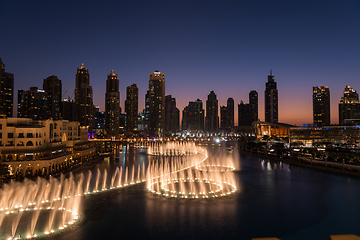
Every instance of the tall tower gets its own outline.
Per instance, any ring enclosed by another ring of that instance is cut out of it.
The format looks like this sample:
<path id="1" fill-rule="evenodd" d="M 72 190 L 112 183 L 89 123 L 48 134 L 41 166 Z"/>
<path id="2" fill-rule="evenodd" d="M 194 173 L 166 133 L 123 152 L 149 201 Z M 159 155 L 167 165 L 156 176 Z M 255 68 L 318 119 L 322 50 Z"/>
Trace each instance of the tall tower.
<path id="1" fill-rule="evenodd" d="M 165 74 L 156 70 L 157 71 L 150 73 L 149 86 L 149 126 L 148 124 L 149 133 L 153 135 L 162 136 L 163 134 L 165 122 Z"/>
<path id="2" fill-rule="evenodd" d="M 339 105 L 339 125 L 344 125 L 346 119 L 360 119 L 360 108 L 359 97 L 358 93 L 354 89 L 347 85 L 344 91 L 344 95 L 341 99 Z"/>
<path id="3" fill-rule="evenodd" d="M 251 121 L 253 122 L 258 120 L 258 95 L 257 91 L 253 90 L 249 93 L 249 102 L 251 110 Z"/>
<path id="4" fill-rule="evenodd" d="M 47 114 L 48 118 L 52 118 L 54 120 L 58 120 L 62 119 L 61 112 L 62 85 L 61 80 L 59 80 L 57 76 L 52 75 L 47 78 L 43 80 L 43 89 L 47 95 L 47 102 L 48 100 L 47 109 Z"/>
<path id="5" fill-rule="evenodd" d="M 80 122 L 80 126 L 89 126 L 89 131 L 91 131 L 93 123 L 93 90 L 89 83 L 90 79 L 90 75 L 89 74 L 88 69 L 86 69 L 84 64 L 82 63 L 80 68 L 77 68 L 76 80 L 75 93 L 75 117 L 76 121 Z"/>
<path id="6" fill-rule="evenodd" d="M 127 95 L 125 103 L 126 121 L 126 130 L 129 131 L 137 131 L 138 129 L 138 88 L 136 84 L 127 87 Z"/>
<path id="7" fill-rule="evenodd" d="M 120 107 L 120 100 L 119 83 L 118 74 L 115 74 L 114 70 L 112 70 L 108 75 L 106 82 L 105 105 L 105 123 L 106 135 L 111 136 L 116 136 L 119 134 Z"/>
<path id="8" fill-rule="evenodd" d="M 185 107 L 183 111 L 182 126 L 182 130 L 188 130 L 203 131 L 204 129 L 204 111 L 202 102 L 199 98 L 195 101 L 190 101 L 188 106 Z"/>
<path id="9" fill-rule="evenodd" d="M 166 96 L 165 97 L 165 131 L 168 132 L 175 132 L 179 130 L 179 121 L 180 115 L 179 110 L 176 106 L 176 99 L 171 96 L 172 95 L 168 95 Z"/>
<path id="10" fill-rule="evenodd" d="M 326 86 L 320 86 L 320 88 L 318 87 L 313 87 L 313 124 L 319 127 L 330 125 L 330 92 L 328 87 Z"/>
<path id="11" fill-rule="evenodd" d="M 14 74 L 5 72 L 5 66 L 0 57 L 0 114 L 4 114 L 8 117 L 12 117 L 13 115 L 13 98 L 14 92 L 13 94 L 14 88 Z"/>
<path id="12" fill-rule="evenodd" d="M 275 81 L 274 80 L 274 75 L 273 77 L 272 72 L 270 69 L 270 74 L 268 77 L 268 82 L 266 83 L 265 98 L 265 122 L 277 123 L 278 121 L 278 94 L 277 85 Z"/>
<path id="13" fill-rule="evenodd" d="M 205 126 L 205 130 L 211 132 L 217 132 L 219 129 L 219 125 L 218 106 L 218 101 L 215 93 L 213 92 L 215 91 L 211 91 L 206 102 L 206 109 Z"/>
<path id="14" fill-rule="evenodd" d="M 227 101 L 227 108 L 226 106 L 227 114 L 227 128 L 230 130 L 234 128 L 234 99 L 232 98 L 228 98 Z"/>

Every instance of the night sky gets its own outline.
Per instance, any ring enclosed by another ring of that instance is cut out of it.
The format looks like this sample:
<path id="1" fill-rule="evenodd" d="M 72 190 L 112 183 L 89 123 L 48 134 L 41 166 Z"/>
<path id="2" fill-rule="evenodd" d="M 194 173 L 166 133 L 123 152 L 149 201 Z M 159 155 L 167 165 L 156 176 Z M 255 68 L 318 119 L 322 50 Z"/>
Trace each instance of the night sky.
<path id="1" fill-rule="evenodd" d="M 17 90 L 37 86 L 42 88 L 43 79 L 53 74 L 62 80 L 64 98 L 70 96 L 74 98 L 76 68 L 84 63 L 90 74 L 90 82 L 94 90 L 94 104 L 105 110 L 105 90 L 107 75 L 112 70 L 119 74 L 121 102 L 123 112 L 127 86 L 136 83 L 139 88 L 139 112 L 144 106 L 144 96 L 148 88 L 149 73 L 158 70 L 165 73 L 166 94 L 175 97 L 180 111 L 190 102 L 199 98 L 205 103 L 210 90 L 214 90 L 219 100 L 219 106 L 225 105 L 228 97 L 235 98 L 235 121 L 237 125 L 237 105 L 242 100 L 248 103 L 248 93 L 252 90 L 259 92 L 259 118 L 264 121 L 264 93 L 267 76 L 271 68 L 279 89 L 279 121 L 292 124 L 312 123 L 312 87 L 322 85 L 330 87 L 331 103 L 331 123 L 338 123 L 338 104 L 345 86 L 349 85 L 359 92 L 360 88 L 360 1 L 255 1 L 105 1 L 93 3 L 86 1 L 1 1 L 0 6 L 1 35 L 0 40 L 0 55 L 7 71 L 15 74 L 15 90 L 14 107 L 17 103 Z"/>

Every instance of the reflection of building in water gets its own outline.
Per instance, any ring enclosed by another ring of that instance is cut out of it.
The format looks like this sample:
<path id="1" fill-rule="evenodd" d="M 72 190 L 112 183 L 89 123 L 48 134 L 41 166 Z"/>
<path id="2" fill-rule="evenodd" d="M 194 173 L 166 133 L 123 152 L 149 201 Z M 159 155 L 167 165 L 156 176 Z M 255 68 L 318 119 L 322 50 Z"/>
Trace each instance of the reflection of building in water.
<path id="1" fill-rule="evenodd" d="M 23 175 L 28 174 L 47 175 L 69 167 L 77 161 L 83 161 L 94 155 L 96 151 L 95 143 L 88 143 L 88 132 L 87 127 L 80 127 L 79 122 L 70 122 L 67 120 L 33 120 L 29 118 L 6 118 L 0 118 L 0 150 L 1 162 L 9 166 L 12 170 L 11 174 L 18 173 Z"/>
<path id="2" fill-rule="evenodd" d="M 295 127 L 293 125 L 282 123 L 273 123 L 257 121 L 252 123 L 253 128 L 255 129 L 256 135 L 259 139 L 265 136 L 274 137 L 284 138 L 285 137 L 289 137 L 291 127 Z"/>

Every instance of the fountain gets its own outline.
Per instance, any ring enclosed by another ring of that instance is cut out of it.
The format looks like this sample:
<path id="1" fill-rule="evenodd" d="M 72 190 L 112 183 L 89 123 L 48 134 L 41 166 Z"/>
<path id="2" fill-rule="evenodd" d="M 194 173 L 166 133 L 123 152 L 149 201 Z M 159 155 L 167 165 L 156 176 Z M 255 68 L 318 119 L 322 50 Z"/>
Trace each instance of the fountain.
<path id="1" fill-rule="evenodd" d="M 207 149 L 198 146 L 194 143 L 182 142 L 169 142 L 165 143 L 149 143 L 148 154 L 153 156 L 147 164 L 143 163 L 129 167 L 117 167 L 112 175 L 108 176 L 107 170 L 102 171 L 97 168 L 94 173 L 89 170 L 86 176 L 82 173 L 75 177 L 71 172 L 67 179 L 62 174 L 59 179 L 50 177 L 49 181 L 38 177 L 34 182 L 26 178 L 23 183 L 12 181 L 0 188 L 0 237 L 4 236 L 8 239 L 16 239 L 19 234 L 31 239 L 52 235 L 64 230 L 79 220 L 79 213 L 81 209 L 81 200 L 84 196 L 88 196 L 112 189 L 116 189 L 146 182 L 145 186 L 149 192 L 161 197 L 187 199 L 204 199 L 228 196 L 236 191 L 234 171 L 235 167 L 233 157 L 227 156 L 225 152 L 221 155 L 208 157 Z M 47 224 L 38 224 L 40 220 Z M 28 225 L 20 229 L 19 225 Z"/>

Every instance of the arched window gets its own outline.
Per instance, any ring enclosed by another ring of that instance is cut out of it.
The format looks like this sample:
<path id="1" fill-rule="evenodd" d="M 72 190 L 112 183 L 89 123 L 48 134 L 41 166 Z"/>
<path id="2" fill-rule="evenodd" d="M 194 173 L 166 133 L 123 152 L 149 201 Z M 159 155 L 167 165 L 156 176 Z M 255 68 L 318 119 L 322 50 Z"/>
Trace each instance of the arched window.
<path id="1" fill-rule="evenodd" d="M 24 144 L 21 140 L 20 142 L 18 142 L 17 146 L 24 146 Z"/>
<path id="2" fill-rule="evenodd" d="M 27 146 L 33 146 L 33 142 L 32 141 L 28 141 L 26 145 Z"/>

